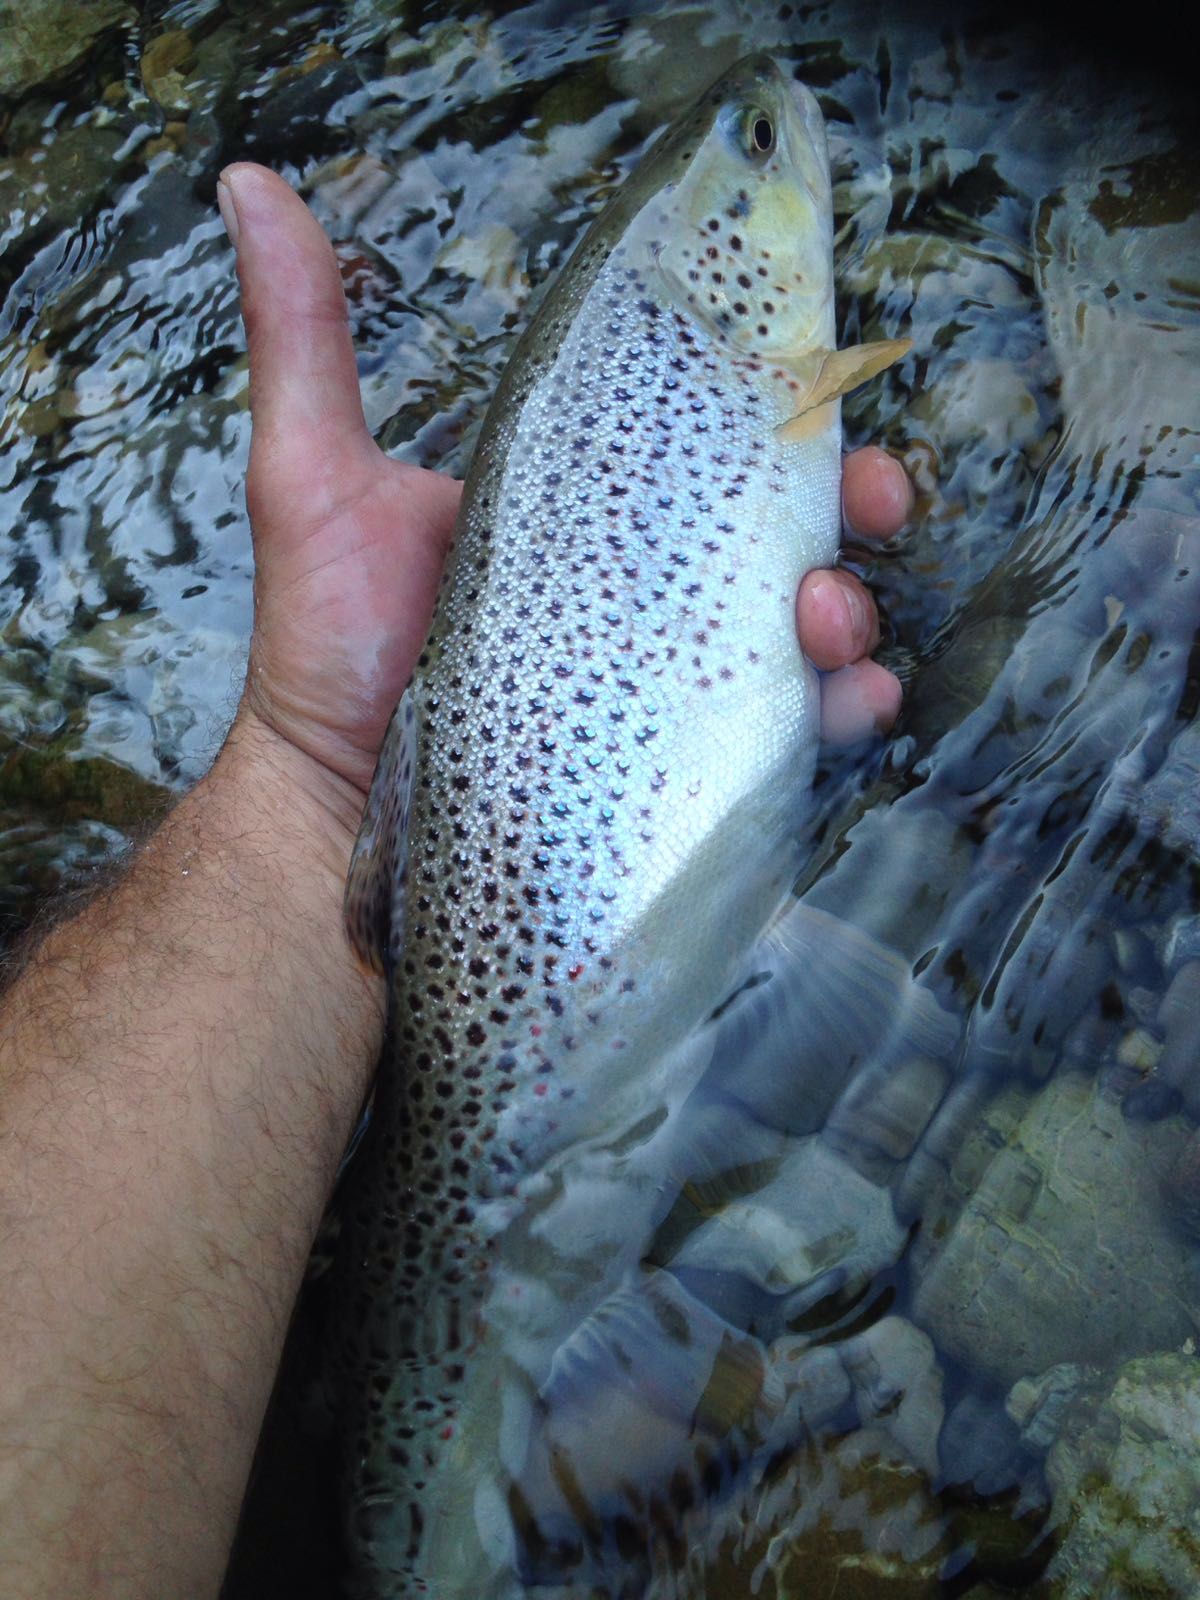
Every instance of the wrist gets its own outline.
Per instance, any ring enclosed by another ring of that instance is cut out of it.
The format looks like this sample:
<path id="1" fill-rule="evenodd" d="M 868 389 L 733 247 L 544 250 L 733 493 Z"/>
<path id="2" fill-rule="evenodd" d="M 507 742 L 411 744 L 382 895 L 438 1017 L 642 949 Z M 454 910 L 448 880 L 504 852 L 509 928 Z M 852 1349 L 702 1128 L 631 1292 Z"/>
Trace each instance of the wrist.
<path id="1" fill-rule="evenodd" d="M 323 994 L 331 1014 L 349 1004 L 357 1019 L 348 1034 L 363 1032 L 368 1044 L 364 1059 L 369 1072 L 377 1060 L 383 1016 L 383 985 L 355 957 L 345 930 L 343 900 L 351 853 L 361 820 L 364 801 L 362 791 L 283 735 L 252 708 L 242 704 L 212 770 L 190 798 L 207 812 L 202 827 L 209 870 L 226 878 L 240 900 L 248 898 L 274 955 L 310 968 L 310 995 Z"/>
<path id="2" fill-rule="evenodd" d="M 339 909 L 351 852 L 362 816 L 364 797 L 362 790 L 290 740 L 247 703 L 242 703 L 208 781 L 233 787 L 255 811 L 260 821 L 266 816 L 310 862 L 313 870 L 334 884 Z"/>

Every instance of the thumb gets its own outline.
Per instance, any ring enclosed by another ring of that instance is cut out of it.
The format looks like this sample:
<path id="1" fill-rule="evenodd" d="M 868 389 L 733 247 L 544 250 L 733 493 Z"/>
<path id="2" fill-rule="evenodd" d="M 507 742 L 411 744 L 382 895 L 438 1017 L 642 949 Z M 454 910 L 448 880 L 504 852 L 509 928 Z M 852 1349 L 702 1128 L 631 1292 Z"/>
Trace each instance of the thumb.
<path id="1" fill-rule="evenodd" d="M 330 242 L 306 205 L 282 178 L 257 164 L 237 163 L 223 170 L 217 185 L 218 204 L 236 250 L 250 363 L 250 395 L 253 424 L 249 492 L 252 517 L 260 511 L 256 537 L 270 537 L 270 530 L 289 523 L 311 526 L 329 516 L 353 489 L 354 468 L 373 466 L 377 451 L 366 427 L 340 275 Z"/>

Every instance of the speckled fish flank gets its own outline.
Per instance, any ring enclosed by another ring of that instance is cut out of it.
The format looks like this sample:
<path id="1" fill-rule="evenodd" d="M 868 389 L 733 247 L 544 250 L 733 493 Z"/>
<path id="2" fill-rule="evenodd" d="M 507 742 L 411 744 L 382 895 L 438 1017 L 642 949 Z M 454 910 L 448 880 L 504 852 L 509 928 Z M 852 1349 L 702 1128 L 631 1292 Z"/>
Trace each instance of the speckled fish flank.
<path id="1" fill-rule="evenodd" d="M 452 560 L 427 648 L 389 735 L 351 871 L 346 904 L 353 941 L 391 979 L 389 1041 L 370 1130 L 353 1181 L 343 1265 L 351 1470 L 349 1519 L 363 1594 L 464 1600 L 524 1593 L 513 1491 L 538 1394 L 556 1349 L 611 1284 L 616 1268 L 554 1233 L 552 1198 L 570 1161 L 669 1113 L 696 1077 L 695 1038 L 787 889 L 818 730 L 815 676 L 796 650 L 792 605 L 800 575 L 835 558 L 839 532 L 840 420 L 827 362 L 834 345 L 830 194 L 823 128 L 813 97 L 757 57 L 730 71 L 659 141 L 585 237 L 516 350 L 488 414 L 467 481 Z"/>

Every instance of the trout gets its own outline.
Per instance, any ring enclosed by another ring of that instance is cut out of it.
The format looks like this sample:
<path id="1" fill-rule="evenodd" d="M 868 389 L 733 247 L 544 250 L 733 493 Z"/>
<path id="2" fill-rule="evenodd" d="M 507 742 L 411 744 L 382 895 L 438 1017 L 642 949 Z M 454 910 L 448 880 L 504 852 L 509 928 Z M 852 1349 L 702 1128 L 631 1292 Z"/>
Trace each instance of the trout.
<path id="1" fill-rule="evenodd" d="M 468 474 L 453 550 L 428 642 L 389 728 L 353 858 L 345 903 L 353 946 L 389 983 L 389 1035 L 368 1132 L 351 1174 L 342 1259 L 350 1534 L 361 1594 L 497 1600 L 541 1589 L 544 1552 L 557 1539 L 566 1594 L 625 1592 L 571 1568 L 571 1523 L 595 1521 L 585 1485 L 545 1433 L 555 1356 L 638 1268 L 654 1181 L 631 1186 L 628 1216 L 612 1172 L 662 1135 L 711 1057 L 711 1018 L 791 887 L 818 736 L 818 680 L 796 646 L 793 599 L 804 572 L 835 560 L 840 534 L 840 396 L 905 353 L 905 341 L 836 351 L 830 183 L 823 121 L 813 95 L 759 56 L 728 71 L 651 149 L 578 246 L 516 348 L 489 409 Z M 694 1344 L 709 1370 L 728 1344 L 710 1315 Z M 636 1315 L 670 1320 L 674 1289 L 655 1284 Z"/>

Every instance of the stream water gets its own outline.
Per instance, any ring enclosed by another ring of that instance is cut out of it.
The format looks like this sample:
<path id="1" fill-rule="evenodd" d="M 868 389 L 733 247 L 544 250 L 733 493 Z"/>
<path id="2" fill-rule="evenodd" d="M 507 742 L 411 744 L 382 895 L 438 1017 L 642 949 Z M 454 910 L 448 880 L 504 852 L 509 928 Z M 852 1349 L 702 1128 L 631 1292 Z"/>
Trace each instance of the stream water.
<path id="1" fill-rule="evenodd" d="M 798 1014 L 786 1093 L 724 1078 L 717 1088 L 786 1142 L 767 1183 L 752 1159 L 722 1173 L 719 1201 L 687 1184 L 652 1244 L 655 1263 L 691 1283 L 720 1277 L 723 1313 L 762 1332 L 778 1257 L 744 1246 L 783 1227 L 796 1257 L 783 1326 L 815 1354 L 803 1446 L 725 1501 L 684 1549 L 650 1538 L 634 1593 L 687 1596 L 1194 1595 L 1200 1591 L 1200 873 L 1200 654 L 1200 155 L 1187 92 L 1137 54 L 1089 53 L 1076 36 L 987 7 L 528 4 L 507 9 L 358 0 L 346 5 L 95 2 L 0 10 L 0 919 L 10 933 L 86 865 L 111 860 L 214 757 L 237 700 L 250 620 L 251 549 L 241 489 L 250 423 L 232 256 L 212 200 L 217 171 L 236 156 L 266 160 L 296 184 L 338 244 L 370 424 L 392 453 L 458 473 L 529 300 L 664 121 L 738 55 L 767 48 L 818 92 L 828 123 L 835 184 L 842 342 L 907 334 L 918 359 L 846 405 L 849 439 L 880 441 L 907 461 L 919 491 L 911 530 L 883 551 L 852 550 L 886 617 L 883 657 L 905 680 L 906 705 L 894 737 L 824 764 L 801 902 L 898 957 L 897 1006 L 918 986 L 950 1022 L 935 1042 L 883 1017 L 865 1038 Z M 331 1594 L 340 1559 L 330 1424 L 310 1396 L 321 1283 L 302 1319 L 227 1586 L 229 1596 Z M 713 1204 L 743 1218 L 736 1263 L 705 1240 Z"/>

